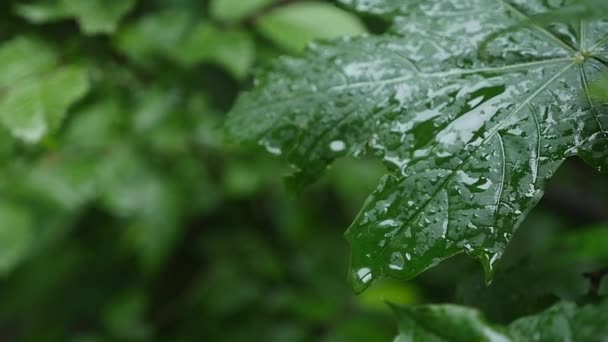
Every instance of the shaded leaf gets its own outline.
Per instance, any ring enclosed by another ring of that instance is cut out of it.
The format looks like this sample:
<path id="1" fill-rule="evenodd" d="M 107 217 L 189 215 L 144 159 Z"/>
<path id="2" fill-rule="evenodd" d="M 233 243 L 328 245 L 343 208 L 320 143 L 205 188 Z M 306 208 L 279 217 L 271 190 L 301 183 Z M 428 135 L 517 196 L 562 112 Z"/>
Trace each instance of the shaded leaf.
<path id="1" fill-rule="evenodd" d="M 498 326 L 487 323 L 480 312 L 472 309 L 455 305 L 435 305 L 404 307 L 393 307 L 399 322 L 400 335 L 394 340 L 399 342 L 416 341 L 427 341 L 431 342 L 448 341 L 452 342 L 479 341 L 499 341 L 503 342 L 518 341 L 603 341 L 608 331 L 608 307 L 607 302 L 597 306 L 589 306 L 577 307 L 574 303 L 561 302 L 539 314 L 521 318 L 506 326 Z"/>
<path id="2" fill-rule="evenodd" d="M 116 29 L 121 19 L 125 15 L 135 6 L 137 0 L 89 0 L 85 1 L 77 0 L 56 0 L 54 1 L 44 1 L 36 3 L 17 5 L 15 10 L 21 16 L 35 23 L 44 23 L 69 18 L 75 18 L 84 34 L 113 33 Z"/>
<path id="3" fill-rule="evenodd" d="M 248 32 L 235 29 L 226 30 L 217 28 L 210 24 L 199 24 L 187 36 L 182 45 L 174 52 L 177 59 L 186 65 L 192 65 L 203 62 L 213 63 L 220 66 L 237 78 L 242 78 L 247 75 L 255 59 L 255 47 L 253 39 Z"/>
<path id="4" fill-rule="evenodd" d="M 32 239 L 33 219 L 32 221 L 31 213 L 23 208 L 4 202 L 0 202 L 0 275 L 5 275 L 15 268 L 25 256 L 30 246 Z"/>
<path id="5" fill-rule="evenodd" d="M 162 57 L 187 67 L 192 67 L 201 63 L 212 63 L 220 66 L 237 78 L 243 78 L 247 73 L 255 58 L 255 48 L 253 40 L 250 34 L 244 31 L 236 29 L 221 29 L 209 23 L 198 22 L 188 11 L 178 10 L 165 10 L 145 17 L 127 26 L 117 35 L 116 42 L 119 48 L 125 52 L 132 58 L 144 64 L 149 64 L 154 57 Z"/>
<path id="6" fill-rule="evenodd" d="M 608 15 L 608 2 L 601 0 L 574 0 L 564 7 L 535 17 L 534 20 L 539 22 L 550 23 L 557 20 L 585 20 L 595 18 L 606 18 Z"/>
<path id="7" fill-rule="evenodd" d="M 250 0 L 246 1 L 238 0 L 212 0 L 210 4 L 210 12 L 213 17 L 220 20 L 228 22 L 236 22 L 276 2 L 276 0 Z"/>
<path id="8" fill-rule="evenodd" d="M 282 58 L 258 75 L 255 89 L 241 97 L 228 119 L 228 133 L 239 141 L 256 141 L 272 153 L 282 155 L 294 166 L 300 183 L 312 182 L 334 159 L 347 155 L 372 155 L 383 160 L 390 172 L 368 199 L 346 235 L 352 247 L 350 275 L 357 291 L 363 290 L 376 278 L 385 275 L 407 279 L 456 254 L 464 252 L 480 260 L 490 281 L 496 263 L 520 223 L 541 198 L 545 184 L 565 158 L 577 154 L 599 169 L 608 167 L 608 110 L 606 105 L 588 92 L 589 84 L 606 69 L 608 21 L 595 21 L 573 26 L 562 24 L 549 28 L 521 24 L 531 16 L 550 10 L 542 1 L 517 2 L 470 0 L 400 2 L 379 1 L 353 1 L 359 9 L 397 13 L 392 33 L 383 36 L 354 38 L 312 45 L 301 58 Z"/>
<path id="9" fill-rule="evenodd" d="M 133 22 L 127 24 L 113 37 L 118 48 L 132 58 L 140 62 L 145 62 L 148 57 L 158 55 L 163 56 L 171 54 L 173 48 L 175 48 L 186 31 L 188 23 L 190 22 L 190 15 L 187 11 L 176 9 L 169 9 L 149 14 Z"/>

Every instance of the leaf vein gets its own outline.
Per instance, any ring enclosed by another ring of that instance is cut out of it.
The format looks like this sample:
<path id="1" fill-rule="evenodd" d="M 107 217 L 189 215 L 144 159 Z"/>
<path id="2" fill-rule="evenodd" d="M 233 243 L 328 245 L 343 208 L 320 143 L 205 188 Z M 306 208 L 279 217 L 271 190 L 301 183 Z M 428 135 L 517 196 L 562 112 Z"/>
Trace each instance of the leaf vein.
<path id="1" fill-rule="evenodd" d="M 498 140 L 500 147 L 501 154 L 502 170 L 502 174 L 498 192 L 497 201 L 496 199 L 494 214 L 494 225 L 496 226 L 498 219 L 498 213 L 503 194 L 504 186 L 506 178 L 506 154 L 503 139 L 499 131 L 497 133 Z"/>
<path id="2" fill-rule="evenodd" d="M 608 141 L 608 133 L 601 122 L 600 118 L 590 94 L 588 81 L 586 73 L 583 66 L 579 66 L 579 71 L 586 99 L 590 108 L 590 110 L 596 122 L 603 137 Z"/>
<path id="3" fill-rule="evenodd" d="M 446 178 L 420 207 L 407 222 L 398 229 L 394 236 L 400 234 L 405 228 L 409 226 L 423 214 L 424 210 L 439 193 L 440 191 L 444 190 L 445 186 L 454 178 L 458 171 L 462 169 L 470 160 L 475 153 L 490 139 L 508 122 L 509 118 L 518 113 L 526 106 L 537 96 L 544 91 L 558 78 L 568 71 L 568 70 L 576 64 L 572 63 L 558 72 L 552 77 L 546 81 L 517 107 L 510 113 L 506 116 L 504 120 L 500 123 L 492 130 L 491 129 L 485 139 L 471 151 L 455 169 Z M 389 246 L 391 246 L 396 239 L 392 238 L 389 244 L 386 245 L 378 255 L 381 256 L 385 253 Z"/>

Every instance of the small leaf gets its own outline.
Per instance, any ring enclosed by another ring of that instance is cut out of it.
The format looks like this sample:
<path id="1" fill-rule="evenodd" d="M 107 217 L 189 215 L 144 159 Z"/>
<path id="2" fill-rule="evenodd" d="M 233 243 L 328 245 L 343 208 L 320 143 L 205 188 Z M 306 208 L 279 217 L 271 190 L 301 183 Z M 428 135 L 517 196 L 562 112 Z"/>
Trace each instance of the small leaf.
<path id="1" fill-rule="evenodd" d="M 264 35 L 281 47 L 287 50 L 296 52 L 301 50 L 311 41 L 317 39 L 328 39 L 343 36 L 354 36 L 367 32 L 364 26 L 358 18 L 327 3 L 315 2 L 304 2 L 278 7 L 269 13 L 262 16 L 256 21 L 256 28 Z"/>
<path id="2" fill-rule="evenodd" d="M 57 2 L 55 3 L 48 2 L 44 3 L 28 3 L 18 4 L 15 6 L 15 10 L 16 14 L 24 18 L 33 23 L 38 24 L 42 24 L 48 22 L 60 20 L 66 18 L 66 13 Z"/>
<path id="3" fill-rule="evenodd" d="M 253 64 L 255 57 L 255 47 L 253 39 L 248 32 L 234 29 L 222 30 L 210 24 L 199 24 L 193 31 L 188 34 L 183 44 L 180 45 L 175 52 L 175 57 L 185 65 L 192 65 L 204 62 L 210 62 L 221 66 L 238 79 L 244 78 Z"/>
<path id="4" fill-rule="evenodd" d="M 245 1 L 241 0 L 212 0 L 210 4 L 210 10 L 211 16 L 219 20 L 227 22 L 236 22 L 276 2 L 276 0 L 249 0 Z"/>
<path id="5" fill-rule="evenodd" d="M 56 0 L 29 4 L 20 4 L 16 6 L 16 13 L 32 22 L 39 24 L 69 18 L 75 18 L 83 32 L 90 35 L 102 33 L 106 34 L 113 33 L 116 29 L 122 17 L 128 13 L 136 4 L 136 0 L 88 0 L 84 1 L 78 0 Z"/>
<path id="6" fill-rule="evenodd" d="M 479 311 L 465 307 L 454 305 L 433 305 L 406 307 L 392 307 L 398 319 L 400 332 L 395 341 L 403 342 L 416 341 L 445 342 L 492 341 L 510 342 L 523 341 L 601 341 L 608 333 L 608 302 L 595 306 L 577 307 L 574 303 L 561 302 L 543 312 L 536 315 L 521 318 L 507 326 L 498 326 L 487 323 Z"/>
<path id="7" fill-rule="evenodd" d="M 164 56 L 172 54 L 172 49 L 176 47 L 186 32 L 188 24 L 191 19 L 191 14 L 184 10 L 172 9 L 149 14 L 135 21 L 124 25 L 114 37 L 115 43 L 119 49 L 135 60 L 142 63 L 146 63 L 151 56 Z"/>
<path id="8" fill-rule="evenodd" d="M 13 135 L 27 142 L 33 143 L 38 141 L 47 133 L 58 128 L 68 108 L 88 91 L 88 82 L 85 71 L 81 67 L 75 66 L 58 66 L 58 56 L 46 45 L 35 40 L 21 37 L 13 40 L 0 47 L 0 104 L 0 119 Z"/>
<path id="9" fill-rule="evenodd" d="M 198 22 L 188 11 L 174 10 L 168 10 L 149 15 L 124 28 L 117 36 L 116 45 L 133 59 L 143 64 L 148 64 L 156 57 L 163 57 L 186 67 L 191 67 L 203 63 L 213 63 L 222 67 L 236 78 L 241 79 L 246 75 L 255 59 L 255 46 L 252 37 L 248 32 L 236 29 L 221 29 L 210 23 Z"/>

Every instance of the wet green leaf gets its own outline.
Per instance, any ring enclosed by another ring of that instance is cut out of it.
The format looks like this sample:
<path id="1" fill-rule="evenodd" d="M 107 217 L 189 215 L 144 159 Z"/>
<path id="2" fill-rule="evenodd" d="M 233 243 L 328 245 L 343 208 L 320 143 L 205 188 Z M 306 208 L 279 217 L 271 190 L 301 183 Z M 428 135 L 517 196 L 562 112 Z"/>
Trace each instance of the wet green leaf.
<path id="1" fill-rule="evenodd" d="M 64 65 L 59 63 L 59 57 L 53 49 L 41 42 L 30 38 L 18 37 L 0 46 L 0 120 L 11 132 L 15 136 L 27 142 L 36 143 L 47 133 L 58 128 L 69 107 L 86 93 L 88 89 L 88 82 L 86 74 L 83 68 L 75 65 Z"/>
<path id="2" fill-rule="evenodd" d="M 573 0 L 565 6 L 545 14 L 535 17 L 534 20 L 541 22 L 550 23 L 556 20 L 586 20 L 592 18 L 606 18 L 608 11 L 608 2 L 601 0 Z"/>
<path id="3" fill-rule="evenodd" d="M 604 100 L 604 101 L 608 101 L 608 72 L 605 72 L 599 79 L 590 86 L 590 93 L 595 96 Z"/>
<path id="4" fill-rule="evenodd" d="M 357 291 L 364 290 L 375 279 L 384 275 L 407 279 L 458 253 L 466 253 L 480 260 L 490 281 L 496 263 L 522 220 L 541 198 L 547 181 L 567 156 L 578 155 L 600 170 L 608 168 L 608 106 L 589 92 L 589 86 L 605 69 L 608 56 L 608 21 L 586 21 L 542 27 L 529 24 L 529 17 L 554 9 L 539 1 L 506 1 L 462 0 L 409 2 L 372 0 L 347 2 L 360 10 L 394 15 L 395 19 L 390 33 L 380 36 L 350 38 L 312 45 L 302 57 L 281 59 L 258 75 L 255 89 L 241 97 L 228 119 L 228 133 L 239 141 L 256 141 L 272 153 L 281 155 L 294 165 L 300 185 L 315 180 L 334 159 L 347 155 L 359 156 L 370 155 L 382 159 L 389 171 L 369 198 L 346 234 L 352 248 L 350 276 Z"/>
<path id="5" fill-rule="evenodd" d="M 479 311 L 455 305 L 434 305 L 407 307 L 393 307 L 399 321 L 400 333 L 395 340 L 399 342 L 420 341 L 438 342 L 443 341 L 457 342 L 474 341 L 499 341 L 503 342 L 528 341 L 602 341 L 608 333 L 608 302 L 595 306 L 590 306 L 577 307 L 574 303 L 561 302 L 539 314 L 521 318 L 506 326 L 500 326 L 487 323 Z"/>

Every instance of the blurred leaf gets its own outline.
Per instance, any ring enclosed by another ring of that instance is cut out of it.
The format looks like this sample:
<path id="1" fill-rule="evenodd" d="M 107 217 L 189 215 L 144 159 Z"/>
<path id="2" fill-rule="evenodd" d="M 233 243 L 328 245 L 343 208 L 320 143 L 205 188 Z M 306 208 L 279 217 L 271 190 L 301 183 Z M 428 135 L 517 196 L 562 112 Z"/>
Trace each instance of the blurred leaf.
<path id="1" fill-rule="evenodd" d="M 599 224 L 591 227 L 581 227 L 579 231 L 563 233 L 556 237 L 551 247 L 551 252 L 556 254 L 558 259 L 572 262 L 575 261 L 591 261 L 608 262 L 608 249 L 605 247 L 608 246 L 608 224 Z"/>
<path id="2" fill-rule="evenodd" d="M 151 336 L 151 328 L 145 323 L 144 319 L 145 311 L 148 304 L 144 295 L 138 292 L 128 292 L 118 297 L 108 304 L 103 314 L 106 327 L 112 337 L 119 340 L 149 340 Z"/>
<path id="3" fill-rule="evenodd" d="M 199 24 L 188 34 L 183 43 L 178 46 L 174 52 L 175 58 L 184 64 L 189 66 L 205 62 L 213 63 L 221 66 L 239 80 L 247 75 L 253 63 L 255 56 L 255 46 L 253 40 L 248 32 L 234 29 L 229 30 L 219 29 L 210 24 Z"/>
<path id="4" fill-rule="evenodd" d="M 201 63 L 213 63 L 220 66 L 237 78 L 241 78 L 246 75 L 254 60 L 255 54 L 254 42 L 249 33 L 236 29 L 221 29 L 210 23 L 200 22 L 188 11 L 178 10 L 166 10 L 145 17 L 126 27 L 117 35 L 117 46 L 132 58 L 147 65 L 153 57 L 163 57 L 187 67 L 192 67 Z"/>
<path id="5" fill-rule="evenodd" d="M 43 160 L 38 163 L 29 165 L 29 169 L 25 170 L 18 169 L 17 172 L 21 172 L 24 189 L 31 195 L 36 195 L 38 200 L 48 200 L 52 205 L 56 205 L 65 210 L 77 210 L 97 196 L 97 165 L 94 157 L 86 158 L 72 158 L 68 155 L 50 155 L 47 160 Z"/>
<path id="6" fill-rule="evenodd" d="M 281 47 L 289 51 L 299 52 L 311 41 L 317 39 L 328 39 L 346 36 L 355 36 L 366 32 L 364 25 L 358 18 L 330 4 L 319 2 L 302 2 L 279 7 L 264 15 L 256 20 L 256 28 L 264 35 Z"/>
<path id="7" fill-rule="evenodd" d="M 37 23 L 44 23 L 72 17 L 76 19 L 83 32 L 90 35 L 102 33 L 108 34 L 114 32 L 123 16 L 127 14 L 136 4 L 136 0 L 88 0 L 84 1 L 78 0 L 47 0 L 25 4 L 18 4 L 15 9 L 18 14 L 32 22 Z"/>
<path id="8" fill-rule="evenodd" d="M 210 7 L 211 16 L 219 20 L 229 22 L 236 22 L 276 2 L 276 0 L 249 0 L 245 1 L 241 0 L 211 0 Z"/>
<path id="9" fill-rule="evenodd" d="M 79 66 L 67 66 L 59 65 L 59 57 L 49 46 L 37 40 L 20 36 L 0 46 L 0 102 L 0 118 L 5 126 L 9 128 L 13 135 L 27 142 L 32 143 L 38 142 L 45 134 L 58 128 L 69 107 L 83 96 L 88 90 L 88 81 L 85 71 Z"/>
<path id="10" fill-rule="evenodd" d="M 171 55 L 173 50 L 179 43 L 186 31 L 187 27 L 191 20 L 191 14 L 187 11 L 179 9 L 170 9 L 151 13 L 144 16 L 135 21 L 126 23 L 113 37 L 118 48 L 130 57 L 135 60 L 142 63 L 147 63 L 150 57 Z"/>
<path id="11" fill-rule="evenodd" d="M 364 307 L 376 310 L 387 310 L 386 302 L 388 302 L 399 305 L 408 305 L 415 304 L 419 297 L 416 289 L 413 284 L 386 279 L 375 283 L 366 291 L 361 294 L 357 297 L 357 301 Z"/>
<path id="12" fill-rule="evenodd" d="M 24 258 L 28 252 L 33 238 L 33 224 L 32 213 L 25 209 L 15 205 L 2 201 L 0 204 L 0 276 L 4 276 L 10 273 Z"/>
<path id="13" fill-rule="evenodd" d="M 601 341 L 608 333 L 608 302 L 595 306 L 577 307 L 574 303 L 562 302 L 537 315 L 520 318 L 506 327 L 492 325 L 487 323 L 480 312 L 469 308 L 453 305 L 434 305 L 407 307 L 393 307 L 399 321 L 400 333 L 395 341 L 403 342 L 410 341 L 448 341 L 452 342 L 485 341 L 581 341 Z"/>
<path id="14" fill-rule="evenodd" d="M 42 1 L 29 3 L 23 3 L 15 5 L 15 13 L 31 22 L 38 24 L 64 19 L 67 15 L 65 11 L 60 4 L 58 0 L 50 0 L 46 1 Z"/>

